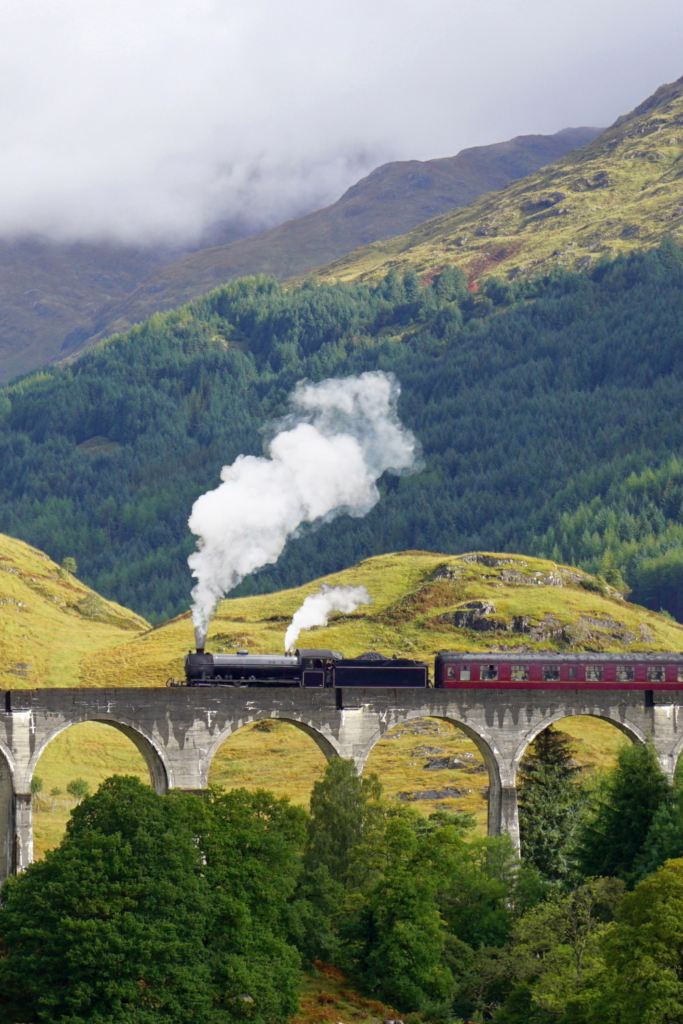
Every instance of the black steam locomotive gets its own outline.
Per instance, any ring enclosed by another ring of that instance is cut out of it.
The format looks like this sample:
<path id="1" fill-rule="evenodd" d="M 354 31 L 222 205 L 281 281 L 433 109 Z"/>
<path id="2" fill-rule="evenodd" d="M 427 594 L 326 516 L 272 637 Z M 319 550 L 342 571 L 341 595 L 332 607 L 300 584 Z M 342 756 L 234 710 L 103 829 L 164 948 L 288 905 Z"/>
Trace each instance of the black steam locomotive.
<path id="1" fill-rule="evenodd" d="M 665 653 L 603 654 L 597 653 L 449 652 L 437 653 L 434 664 L 433 687 L 449 689 L 641 690 L 645 692 L 683 690 L 683 654 Z M 363 688 L 428 687 L 430 683 L 428 666 L 425 662 L 396 658 L 385 658 L 373 651 L 352 660 L 329 649 L 300 649 L 291 655 L 258 655 L 242 650 L 229 654 L 212 654 L 198 648 L 196 653 L 189 652 L 185 660 L 185 686 L 205 685 Z"/>
<path id="2" fill-rule="evenodd" d="M 345 659 L 341 653 L 326 649 L 299 649 L 292 655 L 256 655 L 240 649 L 234 654 L 211 654 L 200 650 L 185 657 L 185 676 L 187 686 L 208 685 L 257 686 L 342 687 L 425 687 L 429 685 L 428 667 L 425 663 L 403 659 L 387 659 L 373 652 L 355 659 Z"/>

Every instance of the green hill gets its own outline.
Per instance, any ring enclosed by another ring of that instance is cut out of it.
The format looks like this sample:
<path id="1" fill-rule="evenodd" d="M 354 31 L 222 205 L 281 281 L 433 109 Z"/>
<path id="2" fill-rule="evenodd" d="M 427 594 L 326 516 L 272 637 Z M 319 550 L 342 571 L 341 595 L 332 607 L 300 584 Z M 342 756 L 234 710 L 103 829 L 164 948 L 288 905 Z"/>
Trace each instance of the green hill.
<path id="1" fill-rule="evenodd" d="M 210 627 L 206 648 L 216 653 L 244 647 L 259 653 L 283 651 L 286 626 L 307 595 L 316 592 L 320 584 L 366 586 L 374 603 L 350 615 L 336 615 L 327 626 L 303 632 L 298 640 L 302 646 L 331 648 L 353 657 L 370 650 L 432 662 L 438 650 L 495 650 L 521 647 L 526 650 L 611 650 L 646 651 L 683 649 L 683 625 L 624 601 L 617 591 L 577 569 L 526 556 L 477 552 L 452 556 L 409 550 L 373 557 L 359 564 L 294 589 L 222 601 Z M 183 678 L 183 657 L 193 643 L 193 630 L 189 613 L 92 656 L 82 667 L 85 686 L 163 685 L 168 677 Z M 458 612 L 468 612 L 469 626 L 457 626 Z"/>
<path id="2" fill-rule="evenodd" d="M 20 541 L 0 534 L 0 687 L 7 689 L 31 688 L 37 686 L 73 686 L 86 685 L 82 676 L 82 662 L 93 654 L 120 643 L 123 638 L 147 630 L 150 626 L 144 619 L 125 608 L 103 599 L 71 574 L 62 569 L 43 553 Z"/>
<path id="3" fill-rule="evenodd" d="M 316 271 L 318 280 L 376 280 L 391 268 L 401 272 L 410 269 L 423 276 L 434 274 L 445 266 L 460 266 L 472 282 L 492 274 L 514 279 L 522 275 L 545 273 L 556 267 L 584 270 L 606 255 L 612 256 L 658 245 L 666 234 L 677 234 L 683 226 L 683 78 L 661 88 L 629 114 L 622 117 L 587 146 L 506 187 L 503 191 L 480 196 L 466 207 L 428 221 L 404 235 L 367 246 Z"/>

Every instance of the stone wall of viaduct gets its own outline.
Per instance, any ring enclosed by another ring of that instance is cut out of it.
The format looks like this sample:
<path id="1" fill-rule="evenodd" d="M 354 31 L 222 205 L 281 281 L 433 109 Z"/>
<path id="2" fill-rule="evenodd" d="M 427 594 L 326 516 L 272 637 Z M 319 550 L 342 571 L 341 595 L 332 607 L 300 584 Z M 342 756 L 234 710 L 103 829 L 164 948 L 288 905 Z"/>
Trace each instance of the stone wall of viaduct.
<path id="1" fill-rule="evenodd" d="M 519 840 L 516 781 L 517 768 L 526 748 L 539 732 L 556 720 L 572 715 L 591 715 L 611 722 L 637 743 L 651 735 L 663 767 L 672 776 L 683 742 L 683 691 L 657 695 L 655 706 L 648 706 L 641 691 L 422 690 L 324 690 L 216 687 L 186 688 L 49 689 L 5 692 L 0 726 L 0 878 L 25 867 L 32 859 L 31 780 L 41 754 L 54 737 L 69 726 L 86 721 L 106 722 L 132 739 L 145 758 L 153 786 L 162 794 L 170 787 L 199 792 L 207 787 L 211 762 L 220 745 L 238 728 L 264 717 L 288 720 L 311 736 L 328 759 L 337 756 L 353 759 L 361 772 L 375 743 L 396 724 L 427 716 L 445 719 L 462 729 L 478 745 L 490 775 L 489 834 L 508 832 L 517 844 Z"/>

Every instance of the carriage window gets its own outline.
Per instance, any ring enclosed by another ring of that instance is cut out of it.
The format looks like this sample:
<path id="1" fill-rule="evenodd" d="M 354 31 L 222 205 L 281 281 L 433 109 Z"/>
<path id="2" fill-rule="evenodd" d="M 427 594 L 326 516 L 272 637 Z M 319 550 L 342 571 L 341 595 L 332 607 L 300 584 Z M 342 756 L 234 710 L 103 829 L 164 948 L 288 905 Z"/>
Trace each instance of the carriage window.
<path id="1" fill-rule="evenodd" d="M 511 681 L 527 681 L 529 678 L 529 670 L 527 665 L 511 665 Z"/>
<path id="2" fill-rule="evenodd" d="M 683 681 L 683 665 L 679 665 L 677 671 L 677 681 L 680 681 L 679 682 Z"/>
<path id="3" fill-rule="evenodd" d="M 634 670 L 633 666 L 622 665 L 618 665 L 616 669 L 616 679 L 621 682 L 634 681 Z"/>
<path id="4" fill-rule="evenodd" d="M 578 675 L 578 668 L 575 666 L 570 666 L 568 669 L 568 680 L 578 680 L 579 676 Z"/>
<path id="5" fill-rule="evenodd" d="M 559 681 L 560 677 L 560 667 L 557 665 L 543 665 L 542 670 L 542 677 L 544 681 Z"/>
<path id="6" fill-rule="evenodd" d="M 446 667 L 446 673 L 445 671 L 446 678 L 451 679 L 455 679 L 455 666 L 450 665 Z"/>
<path id="7" fill-rule="evenodd" d="M 603 678 L 603 670 L 602 666 L 596 665 L 586 666 L 586 681 L 601 681 Z"/>
<path id="8" fill-rule="evenodd" d="M 647 670 L 647 679 L 651 682 L 665 682 L 665 666 L 650 665 Z M 681 669 L 679 666 L 679 680 L 681 677 Z"/>
<path id="9" fill-rule="evenodd" d="M 470 666 L 465 664 L 461 664 L 460 669 L 460 681 L 470 681 L 471 677 Z"/>
<path id="10" fill-rule="evenodd" d="M 482 666 L 482 680 L 498 680 L 498 667 L 499 666 L 495 665 Z"/>

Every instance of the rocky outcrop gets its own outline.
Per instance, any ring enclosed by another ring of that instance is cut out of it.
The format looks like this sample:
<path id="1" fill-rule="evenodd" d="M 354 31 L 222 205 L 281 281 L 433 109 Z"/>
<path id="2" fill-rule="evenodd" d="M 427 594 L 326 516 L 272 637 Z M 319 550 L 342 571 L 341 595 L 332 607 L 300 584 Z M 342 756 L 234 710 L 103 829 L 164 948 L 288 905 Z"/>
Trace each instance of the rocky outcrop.
<path id="1" fill-rule="evenodd" d="M 558 568 L 548 571 L 533 570 L 527 571 L 528 562 L 520 558 L 509 558 L 477 553 L 460 556 L 458 560 L 459 564 L 445 564 L 437 568 L 430 578 L 434 580 L 455 580 L 463 577 L 466 573 L 466 564 L 476 564 L 501 571 L 483 578 L 491 585 L 526 586 L 542 586 L 563 587 L 571 585 L 585 585 L 585 581 L 593 578 L 578 571 L 565 568 Z"/>
<path id="2" fill-rule="evenodd" d="M 429 757 L 426 764 L 423 766 L 425 770 L 431 771 L 463 769 L 469 767 L 462 761 L 456 757 L 444 756 L 439 757 Z"/>
<path id="3" fill-rule="evenodd" d="M 552 613 L 544 613 L 541 619 L 523 615 L 511 615 L 504 617 L 496 613 L 496 606 L 492 601 L 481 600 L 467 602 L 454 611 L 444 613 L 438 617 L 438 621 L 450 623 L 457 628 L 485 632 L 501 632 L 527 635 L 531 642 L 553 641 L 576 646 L 593 646 L 600 649 L 606 644 L 616 641 L 628 645 L 636 641 L 645 642 L 653 638 L 651 631 L 646 625 L 640 626 L 637 634 L 623 623 L 608 614 L 600 616 L 580 615 L 573 623 L 564 623 Z"/>
<path id="4" fill-rule="evenodd" d="M 403 801 L 421 801 L 442 800 L 452 798 L 459 798 L 467 795 L 472 791 L 467 789 L 460 789 L 451 786 L 447 786 L 440 789 L 433 789 L 421 791 L 407 792 L 398 792 L 398 798 Z"/>

